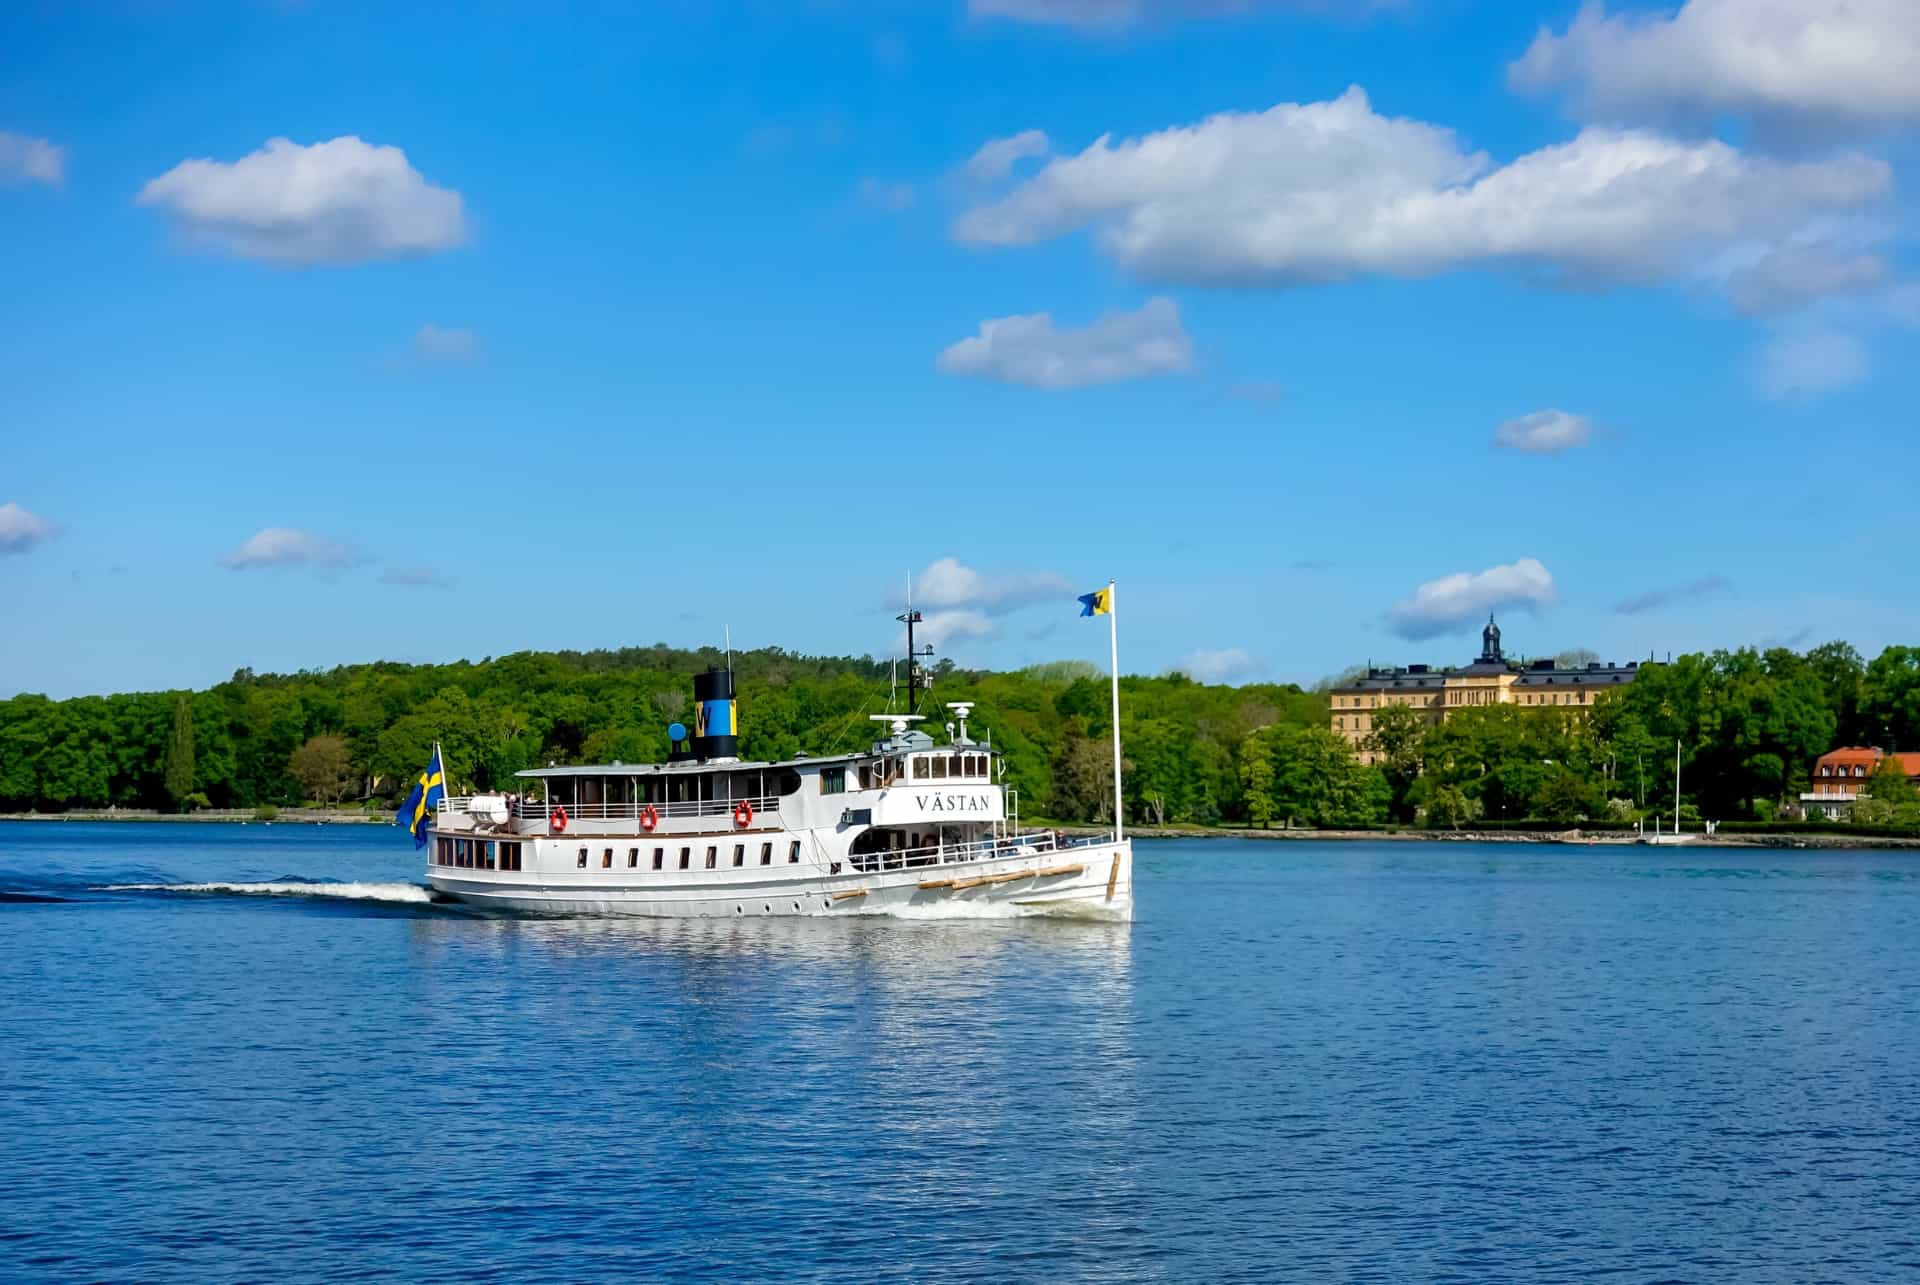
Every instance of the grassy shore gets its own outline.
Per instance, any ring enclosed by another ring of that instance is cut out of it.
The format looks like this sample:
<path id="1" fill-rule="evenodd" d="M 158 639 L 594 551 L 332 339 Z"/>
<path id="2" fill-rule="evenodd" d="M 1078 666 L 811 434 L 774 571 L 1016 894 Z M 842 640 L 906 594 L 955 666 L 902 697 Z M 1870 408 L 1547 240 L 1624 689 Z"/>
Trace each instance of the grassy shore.
<path id="1" fill-rule="evenodd" d="M 1275 829 L 1175 826 L 1128 826 L 1128 837 L 1151 839 L 1194 838 L 1226 838 L 1286 841 L 1297 840 L 1340 840 L 1517 843 L 1557 843 L 1593 846 L 1633 846 L 1641 841 L 1633 832 L 1543 828 L 1535 830 L 1436 830 L 1409 828 L 1366 830 Z M 1920 838 L 1883 837 L 1851 834 L 1749 833 L 1704 835 L 1693 831 L 1686 847 L 1820 849 L 1920 849 Z M 1108 827 L 1036 821 L 1035 825 L 1059 829 L 1072 835 L 1108 834 Z"/>
<path id="2" fill-rule="evenodd" d="M 49 813 L 0 813 L 0 821 L 58 822 L 71 821 L 113 821 L 222 823 L 373 824 L 389 825 L 393 823 L 392 813 L 383 810 L 371 812 L 359 809 L 301 808 L 275 808 L 270 816 L 255 809 L 207 809 L 186 813 L 176 813 L 137 809 L 96 809 Z"/>

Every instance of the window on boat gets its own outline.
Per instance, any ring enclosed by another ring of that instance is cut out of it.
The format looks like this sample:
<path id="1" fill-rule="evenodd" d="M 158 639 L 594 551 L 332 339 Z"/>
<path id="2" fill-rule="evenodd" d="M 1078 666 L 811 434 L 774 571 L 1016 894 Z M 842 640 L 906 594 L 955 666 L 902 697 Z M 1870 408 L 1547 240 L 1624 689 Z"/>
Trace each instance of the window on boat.
<path id="1" fill-rule="evenodd" d="M 939 780 L 948 778 L 948 759 L 943 756 L 935 756 L 931 761 L 933 779 Z"/>
<path id="2" fill-rule="evenodd" d="M 465 839 L 456 840 L 456 855 L 455 866 L 463 867 L 468 864 L 470 845 L 470 841 Z"/>
<path id="3" fill-rule="evenodd" d="M 602 869 L 608 869 L 612 868 L 614 851 L 611 847 L 603 849 Z"/>
<path id="4" fill-rule="evenodd" d="M 872 765 L 862 764 L 859 769 L 858 779 L 860 789 L 870 789 L 873 785 L 873 770 Z"/>
<path id="5" fill-rule="evenodd" d="M 770 865 L 772 858 L 772 841 L 762 842 L 760 853 L 760 864 L 763 866 Z"/>
<path id="6" fill-rule="evenodd" d="M 516 840 L 502 843 L 501 869 L 519 872 L 522 868 L 522 844 Z"/>
<path id="7" fill-rule="evenodd" d="M 799 840 L 794 840 L 790 843 L 789 856 L 789 863 L 798 863 L 800 859 L 801 843 Z"/>
<path id="8" fill-rule="evenodd" d="M 435 839 L 435 863 L 444 866 L 450 864 L 449 855 L 451 840 L 441 837 Z"/>
<path id="9" fill-rule="evenodd" d="M 684 870 L 689 869 L 690 856 L 691 848 L 684 846 L 679 849 L 679 858 L 678 863 L 679 869 Z"/>
<path id="10" fill-rule="evenodd" d="M 494 841 L 485 841 L 476 845 L 482 849 L 482 868 L 492 870 L 496 868 L 496 845 Z"/>
<path id="11" fill-rule="evenodd" d="M 716 868 L 717 862 L 717 845 L 708 845 L 705 852 L 705 868 L 712 869 Z"/>
<path id="12" fill-rule="evenodd" d="M 823 768 L 820 773 L 820 789 L 822 794 L 834 794 L 846 792 L 846 771 L 844 767 Z"/>
<path id="13" fill-rule="evenodd" d="M 585 847 L 578 848 L 577 865 L 578 868 L 586 868 L 588 862 L 589 850 Z"/>
<path id="14" fill-rule="evenodd" d="M 655 847 L 652 852 L 652 869 L 659 872 L 663 867 L 664 849 L 661 847 Z"/>
<path id="15" fill-rule="evenodd" d="M 929 768 L 928 761 L 924 758 L 915 757 L 912 761 L 912 776 L 914 780 L 929 779 Z"/>
<path id="16" fill-rule="evenodd" d="M 637 868 L 639 859 L 640 848 L 634 847 L 629 849 L 629 855 L 628 868 Z"/>
<path id="17" fill-rule="evenodd" d="M 733 866 L 737 868 L 744 865 L 745 846 L 744 843 L 735 843 L 733 850 Z"/>
<path id="18" fill-rule="evenodd" d="M 948 769 L 950 777 L 957 778 L 963 776 L 962 758 L 958 755 L 951 755 L 948 759 Z"/>

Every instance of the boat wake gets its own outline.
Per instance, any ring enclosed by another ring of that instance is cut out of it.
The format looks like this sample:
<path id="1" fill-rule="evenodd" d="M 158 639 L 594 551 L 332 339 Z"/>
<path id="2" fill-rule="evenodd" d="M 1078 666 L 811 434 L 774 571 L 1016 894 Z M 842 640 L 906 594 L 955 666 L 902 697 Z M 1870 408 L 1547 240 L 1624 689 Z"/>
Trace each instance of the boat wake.
<path id="1" fill-rule="evenodd" d="M 410 904 L 427 904 L 433 901 L 432 891 L 425 886 L 411 883 L 319 882 L 294 881 L 108 884 L 98 886 L 93 890 L 103 892 L 136 892 L 199 895 L 229 895 L 337 899 Z"/>

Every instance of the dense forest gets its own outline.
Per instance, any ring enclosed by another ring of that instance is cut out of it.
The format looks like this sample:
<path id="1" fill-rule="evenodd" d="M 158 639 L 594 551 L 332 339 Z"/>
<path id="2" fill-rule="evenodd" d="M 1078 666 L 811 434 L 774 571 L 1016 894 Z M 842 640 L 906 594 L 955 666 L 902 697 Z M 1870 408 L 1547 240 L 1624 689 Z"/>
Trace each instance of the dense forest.
<path id="1" fill-rule="evenodd" d="M 1381 764 L 1364 767 L 1329 726 L 1326 696 L 1290 685 L 1206 686 L 1179 675 L 1122 678 L 1126 814 L 1133 823 L 1457 826 L 1482 821 L 1626 820 L 1670 807 L 1674 742 L 1680 741 L 1687 816 L 1769 821 L 1806 786 L 1812 760 L 1836 743 L 1920 748 L 1920 648 L 1890 647 L 1869 664 L 1844 642 L 1800 653 L 1784 649 L 1722 651 L 1643 666 L 1634 685 L 1607 694 L 1591 714 L 1496 705 L 1463 711 L 1437 727 L 1387 711 L 1374 736 Z M 666 757 L 668 722 L 690 715 L 690 675 L 722 659 L 718 651 L 656 647 L 532 654 L 431 666 L 379 663 L 280 676 L 241 671 L 212 689 L 53 700 L 30 694 L 0 702 L 0 811 L 110 807 L 184 809 L 317 803 L 387 805 L 403 792 L 439 740 L 455 790 L 506 788 L 516 770 L 549 762 L 644 762 Z M 939 667 L 929 710 L 940 723 L 944 701 L 977 701 L 972 727 L 1004 752 L 1023 815 L 1097 822 L 1112 817 L 1107 679 L 1084 663 L 1065 662 L 1004 673 Z M 889 663 L 866 657 L 807 657 L 772 649 L 735 653 L 744 756 L 761 759 L 849 751 L 873 735 L 867 716 L 888 709 Z M 1877 781 L 1857 820 L 1920 826 L 1920 804 L 1893 774 Z"/>

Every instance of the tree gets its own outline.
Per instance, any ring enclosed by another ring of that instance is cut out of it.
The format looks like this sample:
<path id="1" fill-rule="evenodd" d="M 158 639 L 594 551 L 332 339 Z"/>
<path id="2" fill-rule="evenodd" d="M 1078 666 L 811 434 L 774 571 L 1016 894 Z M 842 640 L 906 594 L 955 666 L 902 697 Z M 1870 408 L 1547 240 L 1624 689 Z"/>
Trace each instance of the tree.
<path id="1" fill-rule="evenodd" d="M 1889 755 L 1878 762 L 1866 783 L 1866 794 L 1875 800 L 1896 807 L 1920 803 L 1920 792 L 1909 780 L 1900 759 Z"/>
<path id="2" fill-rule="evenodd" d="M 1448 785 L 1431 789 L 1425 808 L 1425 820 L 1428 827 L 1459 829 L 1463 824 L 1479 818 L 1483 812 L 1478 801 L 1469 797 L 1459 787 Z"/>
<path id="3" fill-rule="evenodd" d="M 1539 817 L 1559 825 L 1569 825 L 1605 812 L 1606 802 L 1595 788 L 1571 770 L 1562 767 L 1549 777 L 1536 796 L 1535 809 Z"/>
<path id="4" fill-rule="evenodd" d="M 1920 647 L 1889 646 L 1867 667 L 1862 686 L 1863 722 L 1870 738 L 1888 749 L 1920 749 Z"/>
<path id="5" fill-rule="evenodd" d="M 194 792 L 195 772 L 194 732 L 191 705 L 188 697 L 182 694 L 175 703 L 171 733 L 167 745 L 163 771 L 164 789 L 176 808 L 183 808 L 188 797 Z"/>
<path id="6" fill-rule="evenodd" d="M 1238 773 L 1243 792 L 1244 805 L 1248 822 L 1263 829 L 1267 828 L 1273 816 L 1274 761 L 1270 738 L 1261 731 L 1247 736 L 1240 747 Z"/>
<path id="7" fill-rule="evenodd" d="M 349 787 L 353 775 L 349 743 L 344 737 L 333 734 L 322 734 L 310 738 L 289 756 L 288 771 L 300 784 L 306 796 L 324 805 L 330 805 L 338 801 Z"/>
<path id="8" fill-rule="evenodd" d="M 1390 790 L 1389 812 L 1393 819 L 1403 821 L 1412 819 L 1412 806 L 1408 796 L 1422 769 L 1422 753 L 1430 724 L 1426 716 L 1411 707 L 1403 705 L 1389 705 L 1373 714 L 1370 732 L 1364 744 L 1367 751 L 1381 756 L 1380 767 Z"/>

